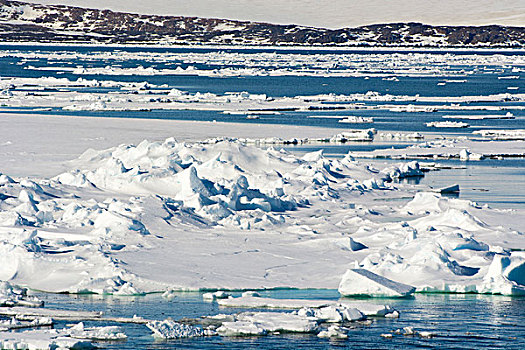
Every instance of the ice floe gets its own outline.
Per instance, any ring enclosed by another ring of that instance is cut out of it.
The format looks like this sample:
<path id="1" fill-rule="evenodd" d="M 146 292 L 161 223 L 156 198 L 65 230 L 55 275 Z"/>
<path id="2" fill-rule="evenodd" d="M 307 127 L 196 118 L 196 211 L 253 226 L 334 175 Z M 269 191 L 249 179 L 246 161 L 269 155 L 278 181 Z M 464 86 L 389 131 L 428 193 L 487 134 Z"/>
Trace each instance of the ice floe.
<path id="1" fill-rule="evenodd" d="M 144 141 L 136 145 L 125 144 L 104 150 L 89 150 L 68 165 L 71 169 L 51 179 L 31 179 L 3 176 L 0 188 L 0 245 L 2 268 L 0 279 L 26 287 L 55 292 L 87 292 L 128 295 L 159 291 L 210 289 L 219 290 L 277 288 L 337 288 L 346 269 L 357 268 L 416 287 L 416 291 L 512 292 L 519 289 L 499 289 L 483 282 L 495 254 L 509 255 L 512 249 L 523 249 L 523 235 L 512 226 L 521 224 L 520 213 L 503 213 L 466 201 L 445 198 L 435 193 L 417 192 L 415 188 L 394 182 L 399 178 L 424 175 L 418 162 L 402 163 L 379 169 L 361 163 L 350 156 L 340 159 L 330 159 L 317 152 L 300 155 L 273 148 L 263 149 L 236 139 L 218 139 L 186 144 L 170 138 L 164 141 Z M 51 314 L 30 308 L 16 312 L 34 317 L 60 317 L 59 313 Z M 468 142 L 469 159 L 488 144 Z M 211 296 L 220 303 L 235 303 L 220 292 Z M 430 153 L 447 149 L 436 143 L 434 148 L 413 148 Z M 450 147 L 459 156 L 458 143 L 451 142 Z M 363 130 L 364 135 L 375 135 L 373 130 Z M 406 198 L 400 202 L 392 202 L 391 198 Z M 524 152 L 514 140 L 516 151 Z M 64 319 L 74 319 L 74 315 L 63 315 Z M 47 272 L 34 275 L 35 270 Z"/>
<path id="2" fill-rule="evenodd" d="M 438 121 L 433 121 L 435 122 L 430 122 L 426 123 L 427 128 L 428 127 L 443 128 L 466 128 L 470 126 L 468 123 L 462 122 L 439 121 Z"/>
<path id="3" fill-rule="evenodd" d="M 162 321 L 151 321 L 145 325 L 152 331 L 155 338 L 166 339 L 188 338 L 205 336 L 206 335 L 211 335 L 213 334 L 201 328 L 183 324 L 182 324 L 169 319 Z"/>

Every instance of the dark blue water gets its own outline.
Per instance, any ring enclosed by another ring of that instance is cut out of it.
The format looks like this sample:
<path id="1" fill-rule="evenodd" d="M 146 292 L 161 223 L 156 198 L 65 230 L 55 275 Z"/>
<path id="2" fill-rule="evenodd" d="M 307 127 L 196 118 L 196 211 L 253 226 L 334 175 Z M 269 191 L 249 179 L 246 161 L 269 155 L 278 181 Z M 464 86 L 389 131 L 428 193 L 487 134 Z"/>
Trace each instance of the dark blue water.
<path id="1" fill-rule="evenodd" d="M 376 91 L 382 94 L 402 95 L 439 96 L 488 95 L 510 92 L 506 87 L 513 86 L 520 88 L 516 92 L 525 91 L 525 73 L 513 72 L 511 66 L 499 67 L 495 71 L 491 65 L 474 67 L 450 64 L 446 70 L 450 76 L 428 77 L 399 77 L 399 81 L 386 81 L 379 77 L 371 77 L 366 80 L 361 77 L 300 77 L 296 76 L 278 77 L 203 77 L 187 75 L 148 76 L 80 75 L 54 70 L 37 70 L 30 67 L 102 67 L 113 65 L 129 68 L 140 66 L 158 69 L 172 68 L 176 66 L 187 67 L 188 63 L 153 58 L 146 56 L 142 59 L 119 60 L 118 52 L 184 53 L 191 52 L 238 52 L 250 54 L 276 51 L 269 49 L 222 50 L 202 49 L 134 48 L 68 47 L 0 46 L 0 50 L 16 50 L 23 53 L 62 54 L 70 52 L 82 54 L 112 53 L 111 58 L 82 56 L 73 60 L 63 60 L 47 56 L 27 60 L 14 56 L 0 57 L 0 76 L 25 77 L 55 77 L 75 80 L 79 78 L 133 82 L 146 82 L 191 92 L 209 92 L 220 94 L 245 91 L 274 97 L 323 94 L 350 94 Z M 260 119 L 248 120 L 242 115 L 225 115 L 216 111 L 181 111 L 165 110 L 112 112 L 108 111 L 82 112 L 68 112 L 57 108 L 50 111 L 38 111 L 34 113 L 84 116 L 161 119 L 237 122 L 260 124 L 288 124 L 340 128 L 375 128 L 379 130 L 438 132 L 467 135 L 473 131 L 485 128 L 525 128 L 525 111 L 511 108 L 525 106 L 525 103 L 506 102 L 502 103 L 480 103 L 484 105 L 506 106 L 517 116 L 515 120 L 490 120 L 468 121 L 472 126 L 467 129 L 439 129 L 426 127 L 425 123 L 442 119 L 442 115 L 487 114 L 504 114 L 504 112 L 476 111 L 472 112 L 443 110 L 433 113 L 391 112 L 387 110 L 355 110 L 324 112 L 309 111 L 305 112 L 284 112 L 280 115 L 261 115 Z M 343 124 L 332 118 L 309 118 L 309 116 L 329 116 L 355 115 L 375 118 L 373 124 Z M 337 55 L 351 52 L 365 55 L 371 52 L 358 50 L 338 51 L 279 50 L 279 54 L 298 54 L 321 53 Z M 115 88 L 72 88 L 71 91 L 88 92 L 110 92 Z M 190 65 L 204 69 L 222 68 L 212 63 L 198 63 Z M 448 79 L 467 81 L 463 83 L 449 83 L 444 86 L 436 85 Z M 498 79 L 502 75 L 512 75 L 521 77 L 513 80 Z M 412 102 L 386 102 L 386 104 L 419 104 Z M 393 52 L 374 53 L 387 57 Z M 525 55 L 524 51 L 516 51 L 512 55 Z M 368 105 L 376 105 L 376 102 L 364 101 Z M 495 54 L 483 51 L 482 55 Z M 233 64 L 226 67 L 239 67 Z M 428 52 L 423 50 L 413 52 Z M 418 103 L 429 105 L 433 103 Z M 463 75 L 457 76 L 460 71 Z"/>
<path id="2" fill-rule="evenodd" d="M 144 325 L 122 325 L 129 338 L 127 342 L 109 343 L 99 343 L 100 348 L 111 349 L 223 349 L 331 349 L 335 348 L 354 349 L 417 349 L 424 348 L 459 349 L 525 349 L 525 325 L 523 321 L 525 314 L 525 298 L 514 298 L 499 296 L 467 295 L 429 295 L 421 294 L 412 299 L 399 299 L 367 300 L 367 302 L 391 305 L 401 312 L 401 318 L 395 319 L 373 318 L 374 322 L 368 326 L 357 324 L 349 332 L 349 338 L 345 340 L 336 340 L 320 339 L 313 335 L 300 335 L 286 334 L 261 337 L 248 337 L 232 338 L 216 336 L 212 337 L 165 341 L 154 341 L 149 330 Z M 195 318 L 204 315 L 245 311 L 240 309 L 220 308 L 215 304 L 203 302 L 201 293 L 180 293 L 170 302 L 157 295 L 149 295 L 142 297 L 76 296 L 45 294 L 39 296 L 45 300 L 48 307 L 104 311 L 106 315 L 131 317 L 136 314 L 146 318 L 161 319 L 170 317 L 176 320 L 186 317 Z M 315 298 L 338 299 L 337 291 L 285 291 L 266 291 L 264 295 L 279 298 Z M 429 331 L 436 333 L 436 337 L 429 339 L 396 335 L 390 340 L 383 339 L 380 335 L 409 325 L 420 331 Z M 58 322 L 57 328 L 63 327 L 66 322 Z M 91 325 L 104 325 L 99 322 L 87 322 Z"/>

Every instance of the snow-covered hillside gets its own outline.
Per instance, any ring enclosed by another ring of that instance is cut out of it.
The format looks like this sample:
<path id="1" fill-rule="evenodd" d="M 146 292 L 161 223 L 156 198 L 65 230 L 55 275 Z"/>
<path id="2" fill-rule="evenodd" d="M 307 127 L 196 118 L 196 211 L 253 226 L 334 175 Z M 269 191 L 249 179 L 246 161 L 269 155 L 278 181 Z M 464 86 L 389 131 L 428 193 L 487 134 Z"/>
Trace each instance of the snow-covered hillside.
<path id="1" fill-rule="evenodd" d="M 134 44 L 180 44 L 197 43 L 201 44 L 272 45 L 327 45 L 350 46 L 402 46 L 419 47 L 426 46 L 441 47 L 445 46 L 466 47 L 523 47 L 525 43 L 525 28 L 496 26 L 468 27 L 431 26 L 418 23 L 407 23 L 368 25 L 363 27 L 338 29 L 334 30 L 296 25 L 282 25 L 266 23 L 192 17 L 147 15 L 74 7 L 38 5 L 15 1 L 0 0 L 0 40 L 4 42 L 64 42 Z"/>
<path id="2" fill-rule="evenodd" d="M 519 26 L 525 25 L 525 2 L 520 0 L 493 1 L 487 0 L 378 0 L 358 1 L 336 0 L 240 0 L 236 1 L 216 0 L 173 1 L 165 0 L 136 1 L 103 0 L 31 0 L 27 2 L 46 4 L 58 4 L 105 9 L 116 11 L 146 14 L 209 17 L 286 24 L 294 24 L 335 29 L 354 26 L 361 26 L 376 23 L 409 22 L 419 22 L 435 25 L 486 25 L 493 24 Z"/>

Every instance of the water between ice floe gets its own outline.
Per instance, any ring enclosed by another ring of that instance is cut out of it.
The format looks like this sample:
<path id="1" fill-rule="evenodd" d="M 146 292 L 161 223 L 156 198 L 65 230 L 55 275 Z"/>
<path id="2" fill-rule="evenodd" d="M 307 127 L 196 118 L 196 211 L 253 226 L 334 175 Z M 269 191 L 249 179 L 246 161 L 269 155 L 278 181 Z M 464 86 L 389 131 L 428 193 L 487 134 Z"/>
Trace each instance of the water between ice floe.
<path id="1" fill-rule="evenodd" d="M 488 205 L 494 208 L 525 208 L 525 158 L 509 158 L 504 160 L 490 159 L 485 159 L 481 161 L 461 161 L 457 159 L 439 160 L 435 162 L 450 169 L 426 172 L 424 177 L 406 178 L 400 181 L 406 183 L 426 185 L 437 189 L 456 184 L 460 185 L 460 192 L 458 198 L 465 199 Z M 379 144 L 375 142 L 371 144 L 322 145 L 308 146 L 297 146 L 285 147 L 289 151 L 301 153 L 318 151 L 322 149 L 324 155 L 329 157 L 340 158 L 350 152 L 370 151 L 374 149 L 391 148 L 407 148 L 406 143 L 387 143 Z M 362 159 L 363 163 L 380 165 L 385 164 L 396 164 L 405 161 L 386 159 Z M 422 160 L 423 163 L 427 162 L 431 164 L 432 160 Z"/>
<path id="2" fill-rule="evenodd" d="M 411 299 L 390 299 L 366 300 L 371 303 L 390 304 L 402 313 L 399 319 L 377 319 L 369 326 L 358 325 L 350 331 L 348 340 L 319 339 L 314 335 L 298 335 L 286 334 L 261 337 L 210 337 L 164 341 L 154 341 L 149 330 L 144 325 L 122 324 L 128 338 L 127 342 L 107 343 L 98 343 L 97 346 L 108 349 L 252 349 L 327 349 L 336 348 L 359 349 L 414 349 L 427 348 L 456 349 L 525 349 L 525 326 L 523 319 L 525 312 L 525 298 L 477 295 L 461 295 L 449 294 L 443 295 L 423 294 Z M 106 315 L 131 317 L 136 314 L 146 318 L 164 319 L 170 317 L 175 320 L 185 317 L 196 317 L 221 313 L 234 313 L 242 310 L 220 307 L 216 304 L 202 301 L 202 293 L 191 293 L 178 293 L 175 298 L 169 301 L 156 294 L 137 297 L 123 297 L 80 295 L 75 296 L 46 294 L 39 295 L 46 303 L 46 307 L 103 311 Z M 338 299 L 338 293 L 334 290 L 278 290 L 261 292 L 262 295 L 278 298 L 293 298 Z M 430 331 L 437 334 L 433 339 L 396 335 L 391 339 L 383 339 L 380 335 L 408 326 L 420 331 Z M 67 322 L 59 322 L 57 326 L 62 328 Z M 100 323 L 85 322 L 89 324 L 100 325 Z"/>

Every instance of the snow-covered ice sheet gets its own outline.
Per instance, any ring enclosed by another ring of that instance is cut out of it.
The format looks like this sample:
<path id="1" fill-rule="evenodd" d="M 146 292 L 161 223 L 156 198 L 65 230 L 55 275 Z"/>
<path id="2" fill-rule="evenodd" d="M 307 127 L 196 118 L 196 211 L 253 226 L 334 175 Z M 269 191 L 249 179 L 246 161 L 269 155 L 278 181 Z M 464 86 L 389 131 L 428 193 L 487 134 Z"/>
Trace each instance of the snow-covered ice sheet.
<path id="1" fill-rule="evenodd" d="M 69 169 L 64 163 L 76 158 L 89 148 L 103 149 L 124 143 L 139 143 L 145 139 L 154 141 L 174 137 L 179 141 L 194 141 L 217 137 L 239 137 L 256 139 L 269 138 L 291 139 L 299 136 L 306 138 L 330 137 L 341 132 L 341 129 L 290 126 L 286 125 L 238 124 L 232 123 L 165 120 L 155 120 L 116 118 L 97 118 L 1 113 L 0 118 L 0 128 L 4 136 L 0 145 L 0 172 L 15 176 L 52 177 Z"/>
<path id="2" fill-rule="evenodd" d="M 415 292 L 415 288 L 411 286 L 390 280 L 364 269 L 349 269 L 343 276 L 338 291 L 344 296 L 359 296 L 382 297 L 406 297 L 411 295 Z"/>
<path id="3" fill-rule="evenodd" d="M 15 284 L 52 292 L 86 292 L 128 294 L 181 289 L 250 289 L 283 287 L 304 288 L 337 288 L 345 271 L 350 268 L 363 268 L 386 278 L 416 287 L 420 291 L 441 291 L 503 293 L 518 291 L 523 282 L 520 268 L 489 268 L 496 258 L 518 261 L 513 250 L 525 249 L 523 212 L 495 210 L 462 200 L 444 198 L 435 193 L 417 192 L 421 187 L 392 183 L 391 179 L 422 175 L 418 163 L 402 164 L 380 171 L 348 157 L 328 160 L 320 151 L 300 156 L 274 148 L 262 149 L 234 139 L 222 139 L 183 143 L 172 138 L 161 141 L 142 141 L 138 131 L 124 132 L 122 139 L 129 135 L 138 142 L 100 150 L 89 150 L 54 174 L 41 175 L 49 169 L 34 169 L 40 176 L 27 178 L 5 174 L 0 176 L 0 261 L 0 279 Z M 129 128 L 151 125 L 151 134 L 169 124 L 175 127 L 162 133 L 187 134 L 182 139 L 215 132 L 249 133 L 243 137 L 276 131 L 269 127 L 261 130 L 237 129 L 214 123 L 178 123 L 128 120 L 124 121 L 76 118 L 56 118 L 56 126 L 63 131 L 78 123 L 99 129 L 101 125 L 122 127 L 125 122 Z M 25 164 L 25 171 L 38 164 L 57 167 L 57 160 L 47 160 L 42 149 L 72 146 L 69 155 L 88 145 L 107 147 L 119 142 L 108 129 L 104 141 L 85 139 L 74 145 L 78 135 L 66 135 L 53 146 L 50 138 L 42 144 L 35 163 Z M 318 128 L 276 128 L 283 133 L 299 130 L 314 134 Z M 52 117 L 29 117 L 25 122 L 41 123 L 51 121 Z M 498 283 L 507 280 L 517 288 L 499 288 Z M 24 141 L 22 129 L 12 139 Z M 189 130 L 175 129 L 181 125 L 193 125 Z M 22 153 L 2 157 L 21 159 Z M 413 198 L 407 203 L 392 198 Z M 12 130 L 17 128 L 10 123 L 5 123 Z"/>

